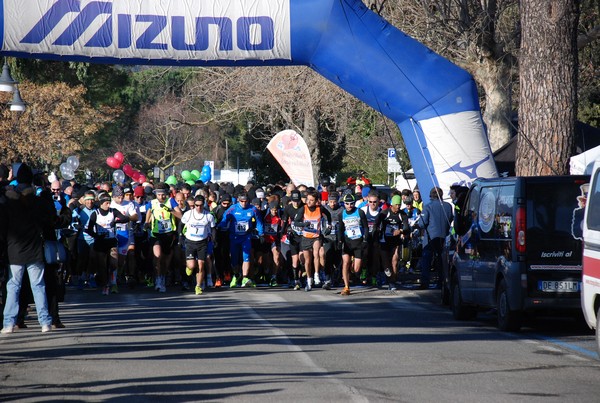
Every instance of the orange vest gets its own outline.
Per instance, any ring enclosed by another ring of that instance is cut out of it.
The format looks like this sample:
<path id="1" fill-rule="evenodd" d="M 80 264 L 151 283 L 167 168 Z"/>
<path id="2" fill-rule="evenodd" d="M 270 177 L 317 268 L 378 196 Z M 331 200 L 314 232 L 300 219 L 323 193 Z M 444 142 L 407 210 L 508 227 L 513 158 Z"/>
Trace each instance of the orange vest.
<path id="1" fill-rule="evenodd" d="M 305 204 L 304 209 L 304 221 L 306 224 L 303 228 L 302 235 L 307 238 L 319 238 L 321 231 L 321 217 L 322 219 L 321 207 L 317 206 L 314 211 L 310 211 L 308 207 Z"/>

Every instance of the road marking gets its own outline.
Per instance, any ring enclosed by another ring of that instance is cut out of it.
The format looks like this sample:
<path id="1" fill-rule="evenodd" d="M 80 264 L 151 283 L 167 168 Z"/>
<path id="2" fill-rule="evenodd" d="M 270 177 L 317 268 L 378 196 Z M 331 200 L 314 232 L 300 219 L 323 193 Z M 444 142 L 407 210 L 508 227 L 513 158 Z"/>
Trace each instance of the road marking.
<path id="1" fill-rule="evenodd" d="M 340 379 L 328 374 L 330 372 L 315 363 L 308 354 L 303 351 L 302 348 L 296 345 L 288 338 L 287 334 L 272 324 L 255 311 L 252 307 L 245 304 L 241 307 L 248 312 L 250 317 L 259 322 L 261 326 L 267 328 L 285 344 L 288 350 L 295 353 L 298 358 L 302 363 L 313 371 L 323 374 L 323 378 L 327 379 L 331 383 L 339 387 L 352 402 L 366 402 L 370 401 L 365 396 L 361 395 L 359 390 L 351 386 L 346 384 Z M 272 302 L 283 301 L 283 297 L 272 295 L 270 298 Z M 265 296 L 261 295 L 257 298 L 252 297 L 255 301 L 264 300 Z"/>

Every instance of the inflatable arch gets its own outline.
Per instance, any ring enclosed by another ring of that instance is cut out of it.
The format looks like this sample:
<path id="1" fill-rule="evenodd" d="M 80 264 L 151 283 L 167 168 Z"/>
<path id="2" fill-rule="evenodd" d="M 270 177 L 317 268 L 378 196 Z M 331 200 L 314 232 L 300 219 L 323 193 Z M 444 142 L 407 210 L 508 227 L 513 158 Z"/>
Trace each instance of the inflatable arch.
<path id="1" fill-rule="evenodd" d="M 497 173 L 481 117 L 475 83 L 469 74 L 400 31 L 371 11 L 359 0 L 146 0 L 2 0 L 0 13 L 2 54 L 8 56 L 115 64 L 134 64 L 207 66 L 306 65 L 397 123 L 400 129 L 420 187 L 426 194 L 434 184 L 446 189 L 454 182 L 471 180 L 477 177 L 495 177 Z"/>

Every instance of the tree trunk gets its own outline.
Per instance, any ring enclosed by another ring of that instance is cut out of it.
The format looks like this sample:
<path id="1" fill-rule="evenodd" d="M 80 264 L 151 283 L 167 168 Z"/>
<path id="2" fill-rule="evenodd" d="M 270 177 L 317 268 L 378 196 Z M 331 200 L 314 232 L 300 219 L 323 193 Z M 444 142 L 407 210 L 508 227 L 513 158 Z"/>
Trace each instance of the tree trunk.
<path id="1" fill-rule="evenodd" d="M 578 0 L 522 0 L 521 5 L 521 19 L 522 33 L 520 67 L 519 133 L 516 160 L 516 174 L 525 176 L 567 174 L 569 158 L 572 154 L 577 107 L 577 63 L 576 30 L 578 19 Z"/>
<path id="2" fill-rule="evenodd" d="M 320 153 L 318 137 L 319 133 L 319 113 L 317 109 L 313 112 L 307 111 L 304 115 L 303 130 L 302 135 L 306 143 L 311 156 L 311 160 L 313 169 L 313 179 L 317 185 L 320 172 L 321 153 Z"/>
<path id="3" fill-rule="evenodd" d="M 486 125 L 488 137 L 492 150 L 494 151 L 501 147 L 509 141 L 511 137 L 511 116 L 512 112 L 511 97 L 511 67 L 501 60 L 493 60 L 485 58 L 482 65 L 475 69 L 474 73 L 474 77 L 482 86 L 485 92 L 485 109 L 483 115 L 483 119 Z"/>

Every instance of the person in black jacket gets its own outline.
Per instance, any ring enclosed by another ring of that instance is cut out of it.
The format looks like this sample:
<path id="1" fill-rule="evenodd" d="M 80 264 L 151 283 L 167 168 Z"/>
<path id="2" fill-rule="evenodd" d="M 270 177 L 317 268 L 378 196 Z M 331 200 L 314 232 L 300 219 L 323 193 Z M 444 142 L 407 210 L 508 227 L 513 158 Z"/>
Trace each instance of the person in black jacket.
<path id="1" fill-rule="evenodd" d="M 34 297 L 38 320 L 42 328 L 42 332 L 47 332 L 51 330 L 52 318 L 48 312 L 44 274 L 44 261 L 42 232 L 45 225 L 54 225 L 56 214 L 52 204 L 47 202 L 45 198 L 35 196 L 35 190 L 32 186 L 33 176 L 32 169 L 22 163 L 17 172 L 17 186 L 7 191 L 6 196 L 5 207 L 0 210 L 0 237 L 6 239 L 8 260 L 10 265 L 6 304 L 4 308 L 3 326 L 1 333 L 5 334 L 13 332 L 16 327 L 16 323 L 19 306 L 19 295 L 25 270 L 29 273 L 30 282 Z"/>

